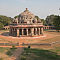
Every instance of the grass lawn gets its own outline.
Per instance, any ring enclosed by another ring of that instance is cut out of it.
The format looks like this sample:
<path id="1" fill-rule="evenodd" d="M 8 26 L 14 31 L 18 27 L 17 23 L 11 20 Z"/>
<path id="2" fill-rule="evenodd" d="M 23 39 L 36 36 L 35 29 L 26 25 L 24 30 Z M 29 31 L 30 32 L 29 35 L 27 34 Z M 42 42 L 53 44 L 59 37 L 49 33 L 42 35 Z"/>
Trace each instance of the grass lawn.
<path id="1" fill-rule="evenodd" d="M 56 55 L 58 54 L 49 50 L 36 49 L 32 49 L 24 48 L 24 52 L 22 54 L 21 59 L 25 58 L 27 60 L 60 60 L 60 56 L 58 55 Z"/>
<path id="2" fill-rule="evenodd" d="M 7 57 L 6 52 L 10 49 L 6 47 L 0 47 L 0 60 L 7 60 L 8 59 L 8 55 Z"/>
<path id="3" fill-rule="evenodd" d="M 0 53 L 4 53 L 6 51 L 10 49 L 6 47 L 5 47 L 0 47 Z"/>
<path id="4" fill-rule="evenodd" d="M 0 60 L 10 60 L 8 59 L 12 60 L 10 59 L 14 52 L 17 48 L 16 48 L 13 46 L 12 48 L 0 47 Z"/>
<path id="5" fill-rule="evenodd" d="M 9 31 L 9 29 L 5 30 L 0 30 L 1 31 Z"/>
<path id="6" fill-rule="evenodd" d="M 55 47 L 54 49 L 50 49 L 50 51 L 55 52 L 59 55 L 60 55 L 60 47 Z"/>

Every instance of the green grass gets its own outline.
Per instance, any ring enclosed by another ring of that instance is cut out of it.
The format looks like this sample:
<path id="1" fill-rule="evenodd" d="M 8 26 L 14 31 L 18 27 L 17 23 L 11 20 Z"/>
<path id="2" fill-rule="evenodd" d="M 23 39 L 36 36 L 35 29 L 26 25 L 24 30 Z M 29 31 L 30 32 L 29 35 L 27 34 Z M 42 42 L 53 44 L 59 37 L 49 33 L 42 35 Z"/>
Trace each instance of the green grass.
<path id="1" fill-rule="evenodd" d="M 15 46 L 11 46 L 13 47 L 9 49 L 6 53 L 8 56 L 12 56 L 14 51 L 17 49 Z"/>
<path id="2" fill-rule="evenodd" d="M 60 56 L 58 55 L 57 54 L 57 53 L 47 50 L 37 49 L 31 49 L 29 50 L 28 48 L 24 48 L 24 53 L 21 55 L 26 57 L 26 60 L 29 60 L 27 59 L 32 60 L 60 60 Z M 30 50 L 29 51 L 29 52 L 26 51 Z M 28 53 L 28 54 L 27 55 L 27 53 Z"/>
<path id="3" fill-rule="evenodd" d="M 1 47 L 0 48 L 0 53 L 2 53 L 6 51 L 7 50 L 9 50 L 9 48 Z"/>
<path id="4" fill-rule="evenodd" d="M 50 51 L 55 52 L 59 54 L 60 52 L 60 47 L 55 47 L 55 48 L 50 50 Z"/>
<path id="5" fill-rule="evenodd" d="M 0 30 L 1 31 L 5 32 L 3 31 L 9 31 L 9 29 L 5 29 L 7 30 Z"/>

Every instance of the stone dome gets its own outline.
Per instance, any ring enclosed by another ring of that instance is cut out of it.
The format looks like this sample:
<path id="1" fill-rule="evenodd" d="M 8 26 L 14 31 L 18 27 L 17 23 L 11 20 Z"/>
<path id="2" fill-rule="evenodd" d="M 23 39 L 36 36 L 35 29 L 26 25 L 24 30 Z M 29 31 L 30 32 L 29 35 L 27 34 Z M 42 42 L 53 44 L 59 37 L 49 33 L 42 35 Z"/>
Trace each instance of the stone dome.
<path id="1" fill-rule="evenodd" d="M 28 9 L 27 7 L 26 10 L 20 14 L 19 13 L 19 17 L 18 18 L 20 23 L 31 23 L 32 21 L 32 19 L 33 21 L 35 17 L 34 14 L 31 13 Z"/>
<path id="2" fill-rule="evenodd" d="M 19 14 L 19 16 L 18 16 L 18 23 L 22 24 L 21 23 L 27 23 L 27 24 L 37 23 L 38 22 L 37 18 L 35 18 L 35 15 L 33 14 L 28 10 L 28 8 L 26 8 L 26 10 L 20 14 Z M 40 22 L 40 21 L 39 22 Z"/>

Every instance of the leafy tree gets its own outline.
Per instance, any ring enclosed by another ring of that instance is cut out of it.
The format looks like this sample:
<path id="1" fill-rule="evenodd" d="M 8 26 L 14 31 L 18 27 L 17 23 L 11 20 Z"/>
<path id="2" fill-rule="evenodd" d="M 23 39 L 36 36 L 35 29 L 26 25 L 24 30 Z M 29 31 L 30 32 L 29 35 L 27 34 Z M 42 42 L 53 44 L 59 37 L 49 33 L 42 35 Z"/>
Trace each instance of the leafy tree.
<path id="1" fill-rule="evenodd" d="M 11 17 L 7 17 L 7 16 L 0 15 L 0 28 L 1 30 L 4 26 L 8 26 L 13 20 Z"/>
<path id="2" fill-rule="evenodd" d="M 5 16 L 1 15 L 0 16 L 0 22 L 5 26 L 9 25 L 11 23 L 13 19 L 10 17 Z"/>
<path id="3" fill-rule="evenodd" d="M 37 16 L 34 17 L 38 20 L 41 19 Z"/>
<path id="4" fill-rule="evenodd" d="M 44 23 L 42 24 L 46 26 L 47 25 L 45 20 L 43 19 L 40 20 Z"/>
<path id="5" fill-rule="evenodd" d="M 60 28 L 60 16 L 55 16 L 55 17 L 53 21 L 54 26 L 55 26 L 57 31 L 59 32 Z"/>
<path id="6" fill-rule="evenodd" d="M 49 15 L 51 16 L 47 16 L 45 21 L 46 23 L 46 25 L 51 26 L 53 26 L 53 21 L 56 15 Z"/>
<path id="7" fill-rule="evenodd" d="M 20 15 L 18 15 L 14 17 L 15 19 Z"/>
<path id="8" fill-rule="evenodd" d="M 3 25 L 0 21 L 0 29 L 4 28 L 3 27 Z"/>

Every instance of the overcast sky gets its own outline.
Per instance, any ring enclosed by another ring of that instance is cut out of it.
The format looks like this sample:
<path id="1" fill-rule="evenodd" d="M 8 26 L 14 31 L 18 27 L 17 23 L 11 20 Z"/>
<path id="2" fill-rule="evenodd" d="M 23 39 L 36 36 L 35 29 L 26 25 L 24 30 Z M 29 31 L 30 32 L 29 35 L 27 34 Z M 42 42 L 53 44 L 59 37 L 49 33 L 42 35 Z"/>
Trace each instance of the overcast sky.
<path id="1" fill-rule="evenodd" d="M 5 15 L 11 17 L 13 17 L 19 14 L 25 10 L 25 8 L 27 8 L 33 13 L 41 18 L 47 18 L 45 17 L 51 14 L 53 14 L 58 15 L 59 13 L 60 4 L 60 0 L 0 0 L 0 15 Z"/>

